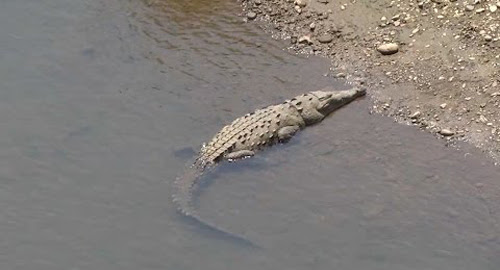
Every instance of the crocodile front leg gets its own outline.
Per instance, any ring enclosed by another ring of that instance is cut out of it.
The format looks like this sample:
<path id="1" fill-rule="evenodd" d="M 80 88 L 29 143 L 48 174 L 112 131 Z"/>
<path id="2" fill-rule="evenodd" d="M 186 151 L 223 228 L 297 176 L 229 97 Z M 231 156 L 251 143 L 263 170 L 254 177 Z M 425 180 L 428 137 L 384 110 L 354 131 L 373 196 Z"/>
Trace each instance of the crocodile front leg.
<path id="1" fill-rule="evenodd" d="M 229 161 L 233 161 L 239 159 L 241 159 L 249 157 L 254 156 L 255 152 L 250 150 L 240 150 L 238 151 L 232 152 L 225 155 L 224 158 L 225 159 Z"/>
<path id="2" fill-rule="evenodd" d="M 295 125 L 291 126 L 287 126 L 282 128 L 278 130 L 278 138 L 280 142 L 285 142 L 287 141 L 297 133 L 300 129 L 300 127 Z"/>

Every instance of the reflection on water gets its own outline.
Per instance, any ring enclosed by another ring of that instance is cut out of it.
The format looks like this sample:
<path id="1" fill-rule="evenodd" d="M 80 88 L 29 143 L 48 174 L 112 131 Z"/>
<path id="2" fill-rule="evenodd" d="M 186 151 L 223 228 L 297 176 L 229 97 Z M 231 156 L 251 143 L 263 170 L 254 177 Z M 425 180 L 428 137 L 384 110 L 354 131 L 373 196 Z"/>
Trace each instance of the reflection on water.
<path id="1" fill-rule="evenodd" d="M 235 1 L 136 1 L 97 0 L 85 1 L 40 0 L 36 1 L 3 1 L 0 5 L 0 124 L 2 132 L 0 139 L 0 269 L 374 269 L 497 269 L 500 264 L 500 172 L 478 153 L 464 145 L 460 151 L 444 147 L 442 142 L 413 128 L 395 125 L 388 119 L 368 114 L 369 100 L 360 100 L 340 110 L 319 125 L 305 130 L 289 144 L 275 147 L 243 162 L 223 165 L 209 176 L 196 201 L 203 217 L 231 231 L 244 235 L 263 247 L 263 251 L 249 250 L 224 240 L 180 219 L 170 202 L 170 185 L 201 144 L 226 123 L 249 111 L 328 84 L 343 85 L 328 76 L 328 61 L 294 56 L 282 50 L 286 44 L 270 39 L 254 25 L 245 23 L 235 15 L 241 12 Z"/>

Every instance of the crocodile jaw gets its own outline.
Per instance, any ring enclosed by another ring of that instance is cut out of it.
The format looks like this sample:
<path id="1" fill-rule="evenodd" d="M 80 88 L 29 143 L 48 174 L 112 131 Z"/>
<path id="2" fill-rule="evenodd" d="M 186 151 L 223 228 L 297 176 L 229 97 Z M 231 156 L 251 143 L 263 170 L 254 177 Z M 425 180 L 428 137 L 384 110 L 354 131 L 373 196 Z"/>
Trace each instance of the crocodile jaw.
<path id="1" fill-rule="evenodd" d="M 316 109 L 320 113 L 325 116 L 331 113 L 337 109 L 343 106 L 361 96 L 365 95 L 367 89 L 361 88 L 356 87 L 348 90 L 338 91 L 315 91 L 310 93 L 318 98 L 319 102 Z"/>

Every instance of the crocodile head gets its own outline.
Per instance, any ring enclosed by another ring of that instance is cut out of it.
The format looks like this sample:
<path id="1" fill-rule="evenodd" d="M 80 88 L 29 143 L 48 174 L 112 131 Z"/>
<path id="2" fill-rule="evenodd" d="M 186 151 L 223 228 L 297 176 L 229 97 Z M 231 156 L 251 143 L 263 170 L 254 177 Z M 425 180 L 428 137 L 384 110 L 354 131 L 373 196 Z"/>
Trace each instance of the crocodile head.
<path id="1" fill-rule="evenodd" d="M 311 105 L 315 106 L 315 109 L 320 113 L 325 116 L 329 114 L 348 103 L 361 96 L 365 95 L 367 89 L 354 87 L 348 90 L 338 91 L 314 91 L 309 93 L 317 98 L 317 103 Z"/>
<path id="2" fill-rule="evenodd" d="M 306 122 L 306 125 L 313 124 L 322 120 L 323 118 L 337 109 L 350 102 L 360 96 L 365 94 L 367 90 L 356 87 L 348 90 L 338 91 L 334 91 L 333 88 L 328 87 L 318 91 L 313 91 L 296 97 L 288 101 L 297 108 L 299 112 Z"/>

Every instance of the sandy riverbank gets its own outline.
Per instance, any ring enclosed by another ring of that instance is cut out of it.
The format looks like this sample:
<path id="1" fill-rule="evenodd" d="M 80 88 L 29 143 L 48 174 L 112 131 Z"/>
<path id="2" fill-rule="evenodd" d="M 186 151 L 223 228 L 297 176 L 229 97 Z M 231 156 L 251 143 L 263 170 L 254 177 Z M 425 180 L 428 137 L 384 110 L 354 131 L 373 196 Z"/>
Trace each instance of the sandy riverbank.
<path id="1" fill-rule="evenodd" d="M 496 160 L 500 160 L 500 3 L 495 0 L 458 1 L 453 0 L 393 1 L 385 0 L 375 1 L 295 0 L 241 0 L 244 8 L 246 20 L 262 22 L 263 27 L 275 36 L 289 41 L 291 49 L 299 53 L 322 55 L 332 59 L 334 74 L 351 82 L 366 84 L 373 101 L 373 111 L 392 117 L 401 123 L 413 125 L 433 133 L 451 143 L 461 140 L 469 142 L 492 155 Z M 391 44 L 388 51 L 380 51 L 380 45 Z"/>

